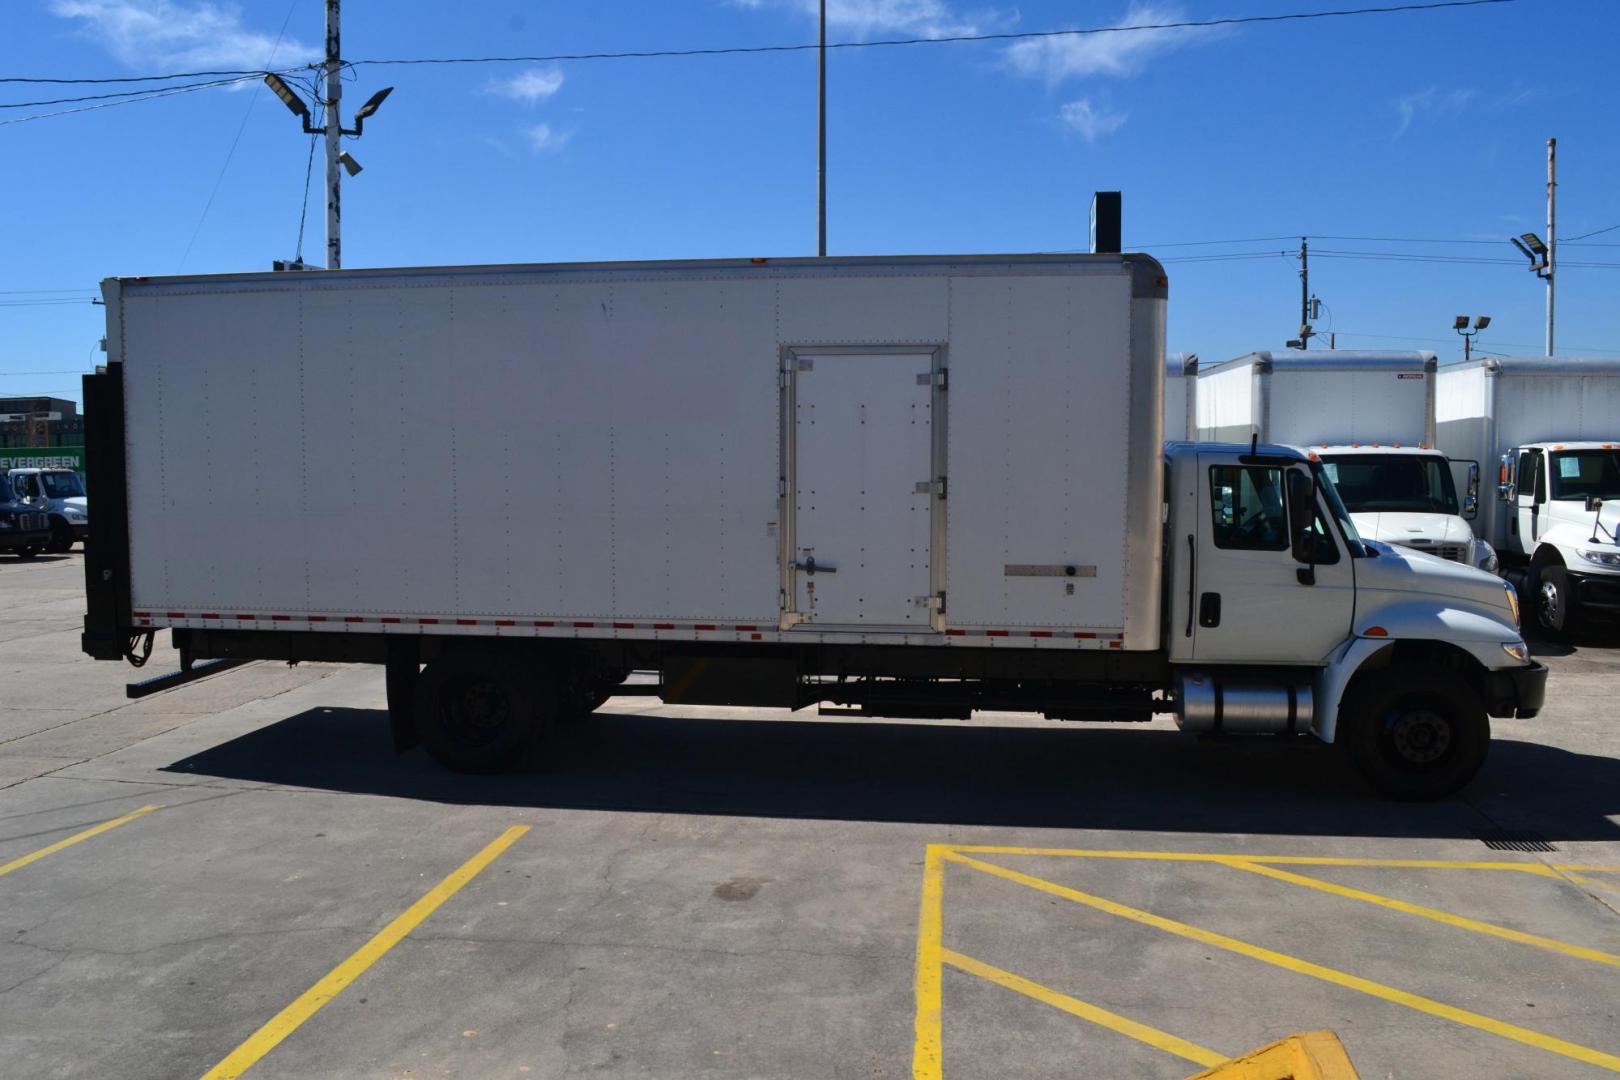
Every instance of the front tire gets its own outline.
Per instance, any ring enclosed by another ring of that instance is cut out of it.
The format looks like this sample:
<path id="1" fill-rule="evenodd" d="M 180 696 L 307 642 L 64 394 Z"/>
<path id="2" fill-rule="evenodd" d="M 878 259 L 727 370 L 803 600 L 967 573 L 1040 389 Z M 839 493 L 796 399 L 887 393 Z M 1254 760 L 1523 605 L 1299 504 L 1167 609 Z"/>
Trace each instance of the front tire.
<path id="1" fill-rule="evenodd" d="M 31 546 L 19 548 L 13 550 L 13 554 L 20 560 L 30 560 L 36 557 L 40 553 L 37 549 Z"/>
<path id="2" fill-rule="evenodd" d="M 1562 565 L 1549 564 L 1542 567 L 1536 577 L 1536 609 L 1538 621 L 1542 628 L 1556 635 L 1565 635 L 1575 632 L 1579 623 L 1579 614 L 1575 609 L 1573 592 L 1567 571 Z"/>
<path id="3" fill-rule="evenodd" d="M 1339 740 L 1362 775 L 1386 796 L 1403 800 L 1437 800 L 1455 793 L 1473 779 L 1486 760 L 1491 736 L 1487 713 L 1475 690 L 1456 673 L 1397 667 L 1377 672 L 1349 695 L 1341 709 Z"/>
<path id="4" fill-rule="evenodd" d="M 556 711 L 549 681 L 536 668 L 509 657 L 470 655 L 446 657 L 430 662 L 418 677 L 414 695 L 414 711 L 418 737 L 430 754 L 445 767 L 458 772 L 484 774 L 507 771 L 521 764 Z"/>
<path id="5" fill-rule="evenodd" d="M 47 547 L 48 552 L 59 554 L 70 551 L 75 541 L 73 530 L 66 522 L 60 519 L 52 519 L 50 526 L 51 537 Z"/>

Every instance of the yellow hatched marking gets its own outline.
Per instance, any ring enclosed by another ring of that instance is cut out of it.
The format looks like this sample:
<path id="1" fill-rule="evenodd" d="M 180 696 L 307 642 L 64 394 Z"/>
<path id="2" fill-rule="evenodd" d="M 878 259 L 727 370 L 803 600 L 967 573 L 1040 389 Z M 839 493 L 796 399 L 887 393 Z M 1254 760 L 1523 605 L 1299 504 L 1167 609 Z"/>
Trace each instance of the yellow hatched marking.
<path id="1" fill-rule="evenodd" d="M 1226 1056 L 1160 1030 L 1064 994 L 1010 972 L 944 948 L 940 954 L 944 963 L 1013 991 L 1161 1050 L 1206 1067 L 1222 1064 L 1228 1060 Z"/>
<path id="2" fill-rule="evenodd" d="M 232 1080 L 250 1068 L 337 995 L 529 830 L 529 826 L 518 825 L 508 829 L 408 908 L 318 982 L 266 1023 L 204 1076 L 202 1080 Z"/>
<path id="3" fill-rule="evenodd" d="M 1359 992 L 1529 1046 L 1615 1072 L 1620 1072 L 1620 1057 L 1391 987 L 1380 983 L 1187 924 L 967 856 L 958 849 L 946 853 L 947 860 L 958 862 L 980 871 L 1150 927 Z"/>
<path id="4" fill-rule="evenodd" d="M 940 1080 L 942 1073 L 942 962 L 944 847 L 931 844 L 926 848 L 920 908 L 915 983 L 914 1053 L 913 1080 Z"/>
<path id="5" fill-rule="evenodd" d="M 0 865 L 0 876 L 4 876 L 64 849 L 137 819 L 158 809 L 157 805 L 147 805 L 117 818 L 106 821 L 11 861 Z"/>
<path id="6" fill-rule="evenodd" d="M 1550 950 L 1580 959 L 1620 967 L 1620 956 L 1599 950 L 1584 947 L 1411 903 L 1369 892 L 1243 860 L 1232 859 L 1224 863 L 1230 867 L 1296 885 L 1378 906 L 1466 930 Z"/>
<path id="7" fill-rule="evenodd" d="M 1525 872 L 1540 876 L 1562 877 L 1561 872 L 1598 873 L 1620 873 L 1620 866 L 1572 864 L 1547 864 L 1536 862 L 1476 861 L 1315 856 L 1264 855 L 1234 853 L 1212 853 L 1062 849 L 991 845 L 945 845 L 950 852 L 973 854 L 1218 863 L 1228 863 L 1235 860 L 1266 865 L 1299 865 Z"/>

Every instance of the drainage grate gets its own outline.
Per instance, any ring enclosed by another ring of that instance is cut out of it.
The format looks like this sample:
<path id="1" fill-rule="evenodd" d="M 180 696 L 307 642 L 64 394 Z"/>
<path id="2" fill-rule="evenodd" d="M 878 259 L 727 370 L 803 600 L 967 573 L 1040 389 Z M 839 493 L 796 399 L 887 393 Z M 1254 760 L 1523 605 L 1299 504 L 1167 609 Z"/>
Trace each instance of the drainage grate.
<path id="1" fill-rule="evenodd" d="M 1504 829 L 1476 831 L 1475 835 L 1486 847 L 1493 850 L 1525 852 L 1553 852 L 1558 850 L 1555 845 L 1538 833 L 1528 831 Z"/>

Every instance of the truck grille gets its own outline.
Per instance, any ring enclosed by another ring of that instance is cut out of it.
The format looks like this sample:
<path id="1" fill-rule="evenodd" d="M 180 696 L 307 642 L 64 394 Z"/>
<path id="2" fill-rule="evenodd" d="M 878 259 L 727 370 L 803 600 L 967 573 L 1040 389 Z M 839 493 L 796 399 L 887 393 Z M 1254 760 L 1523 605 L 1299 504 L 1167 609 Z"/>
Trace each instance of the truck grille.
<path id="1" fill-rule="evenodd" d="M 25 513 L 17 516 L 19 531 L 44 531 L 47 527 L 45 515 L 37 513 Z"/>
<path id="2" fill-rule="evenodd" d="M 1402 545 L 1414 550 L 1430 554 L 1450 561 L 1461 562 L 1466 561 L 1466 545 L 1435 544 L 1421 541 L 1414 542 Z"/>

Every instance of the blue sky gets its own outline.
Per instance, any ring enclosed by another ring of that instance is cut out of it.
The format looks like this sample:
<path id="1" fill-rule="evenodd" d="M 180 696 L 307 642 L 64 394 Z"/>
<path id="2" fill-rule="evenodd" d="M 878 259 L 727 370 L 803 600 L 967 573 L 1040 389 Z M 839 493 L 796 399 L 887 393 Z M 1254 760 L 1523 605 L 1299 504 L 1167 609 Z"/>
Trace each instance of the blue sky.
<path id="1" fill-rule="evenodd" d="M 1569 237 L 1620 223 L 1620 139 L 1612 65 L 1620 8 L 1613 0 L 1520 0 L 1471 9 L 1092 37 L 834 51 L 829 68 L 829 247 L 832 254 L 1041 251 L 1084 248 L 1091 191 L 1123 190 L 1126 245 L 1164 258 L 1172 280 L 1169 345 L 1213 360 L 1284 343 L 1298 323 L 1297 238 L 1312 234 L 1312 289 L 1327 304 L 1317 329 L 1337 331 L 1340 347 L 1430 347 L 1460 357 L 1452 314 L 1491 314 L 1480 348 L 1515 355 L 1541 351 L 1545 293 L 1505 237 L 1545 229 L 1545 138 L 1559 138 L 1559 235 Z M 351 150 L 366 170 L 345 186 L 345 266 L 814 254 L 815 235 L 815 55 L 808 53 L 534 64 L 360 67 L 345 90 L 345 115 L 385 84 L 398 88 Z M 76 374 L 96 362 L 101 308 L 37 301 L 91 297 L 105 276 L 262 270 L 295 250 L 309 141 L 269 92 L 251 85 L 3 126 L 6 257 L 0 268 L 0 392 L 78 395 Z M 343 51 L 348 59 L 512 55 L 794 43 L 814 40 L 813 0 L 602 0 L 594 2 L 347 0 Z M 294 64 L 313 58 L 322 39 L 323 0 L 6 0 L 0 74 L 85 77 Z M 1357 5 L 1313 0 L 831 0 L 832 41 L 1035 30 L 1322 10 Z M 1620 229 L 1560 249 L 1559 352 L 1620 354 Z M 25 102 L 118 88 L 2 84 L 0 102 Z M 317 263 L 323 252 L 319 157 L 303 251 Z M 1479 264 L 1386 259 L 1388 254 L 1509 260 Z M 75 106 L 0 109 L 0 121 Z M 1171 261 L 1216 253 L 1254 256 L 1220 261 Z"/>

